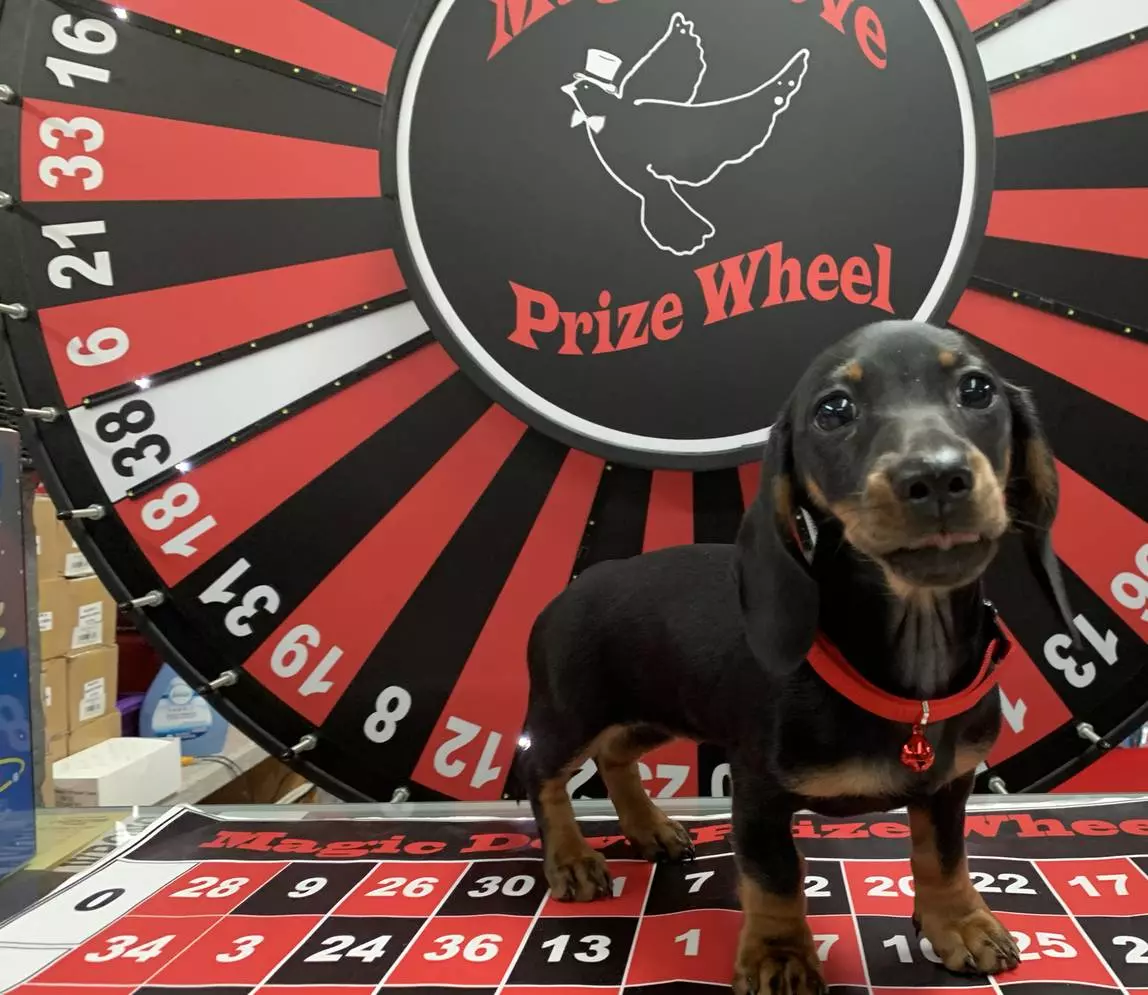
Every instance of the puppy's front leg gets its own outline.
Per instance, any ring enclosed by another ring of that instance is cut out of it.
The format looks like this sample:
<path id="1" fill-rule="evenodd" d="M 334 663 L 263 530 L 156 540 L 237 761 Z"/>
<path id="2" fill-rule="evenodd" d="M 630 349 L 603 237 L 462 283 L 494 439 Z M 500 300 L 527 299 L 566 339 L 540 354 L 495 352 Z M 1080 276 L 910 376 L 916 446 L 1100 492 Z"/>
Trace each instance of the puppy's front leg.
<path id="1" fill-rule="evenodd" d="M 611 883 L 605 857 L 591 849 L 578 826 L 566 786 L 569 774 L 565 769 L 559 775 L 541 782 L 531 793 L 531 801 L 542 839 L 544 854 L 544 871 L 552 893 L 557 900 L 585 902 L 609 895 Z"/>
<path id="2" fill-rule="evenodd" d="M 964 835 L 966 801 L 973 785 L 973 775 L 969 774 L 950 783 L 931 796 L 908 805 L 912 842 L 911 863 L 915 887 L 915 921 L 920 932 L 929 939 L 937 955 L 948 968 L 953 971 L 995 973 L 1013 968 L 1019 963 L 1019 952 L 1009 933 L 990 911 L 969 877 Z"/>
<path id="3" fill-rule="evenodd" d="M 733 989 L 739 995 L 819 995 L 825 991 L 814 941 L 805 917 L 804 862 L 793 841 L 791 827 L 792 810 L 782 801 L 753 791 L 749 785 L 734 778 L 733 827 L 739 870 L 739 893 L 744 916 L 736 960 Z"/>

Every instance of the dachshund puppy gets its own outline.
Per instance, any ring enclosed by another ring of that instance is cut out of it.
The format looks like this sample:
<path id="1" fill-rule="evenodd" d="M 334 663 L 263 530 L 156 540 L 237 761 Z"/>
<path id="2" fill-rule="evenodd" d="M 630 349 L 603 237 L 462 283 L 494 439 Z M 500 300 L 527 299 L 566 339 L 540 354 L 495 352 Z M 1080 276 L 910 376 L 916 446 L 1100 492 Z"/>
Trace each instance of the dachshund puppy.
<path id="1" fill-rule="evenodd" d="M 1066 619 L 1070 617 L 1049 535 L 1057 504 L 1056 468 L 1028 394 L 1003 380 L 958 332 L 892 320 L 865 327 L 824 352 L 804 374 L 768 436 L 760 492 L 746 514 L 735 545 L 694 545 L 598 564 L 580 576 L 538 616 L 529 641 L 530 698 L 518 771 L 543 838 L 546 879 L 558 899 L 585 901 L 610 894 L 605 861 L 581 837 L 566 788 L 567 777 L 588 757 L 594 758 L 628 840 L 646 859 L 682 859 L 693 852 L 688 834 L 654 805 L 640 782 L 637 761 L 645 751 L 678 736 L 720 744 L 731 763 L 733 835 L 744 919 L 734 973 L 735 991 L 803 995 L 824 990 L 814 943 L 804 916 L 803 862 L 791 835 L 791 816 L 803 808 L 837 816 L 908 806 L 917 926 L 951 971 L 1000 972 L 1018 964 L 1018 949 L 969 881 L 963 833 L 965 807 L 976 771 L 998 734 L 1001 711 L 991 672 L 1006 645 L 982 593 L 981 578 L 1009 527 L 1021 532 L 1042 586 Z"/>

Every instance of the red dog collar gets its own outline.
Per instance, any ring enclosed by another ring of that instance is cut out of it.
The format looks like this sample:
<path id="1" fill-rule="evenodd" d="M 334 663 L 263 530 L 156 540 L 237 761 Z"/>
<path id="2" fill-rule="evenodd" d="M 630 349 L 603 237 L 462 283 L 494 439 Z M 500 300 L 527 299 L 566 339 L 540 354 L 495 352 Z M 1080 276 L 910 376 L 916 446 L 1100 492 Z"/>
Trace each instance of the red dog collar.
<path id="1" fill-rule="evenodd" d="M 822 634 L 818 634 L 806 657 L 818 676 L 844 697 L 869 712 L 890 721 L 912 724 L 911 734 L 902 747 L 900 759 L 904 765 L 915 772 L 927 771 L 934 763 L 935 751 L 924 735 L 925 726 L 931 721 L 941 721 L 966 712 L 985 697 L 996 685 L 995 666 L 1009 652 L 1010 644 L 997 623 L 995 609 L 986 601 L 993 632 L 977 675 L 965 689 L 947 697 L 928 700 L 917 700 L 896 696 L 875 686 L 858 673 L 845 659 L 838 649 Z"/>

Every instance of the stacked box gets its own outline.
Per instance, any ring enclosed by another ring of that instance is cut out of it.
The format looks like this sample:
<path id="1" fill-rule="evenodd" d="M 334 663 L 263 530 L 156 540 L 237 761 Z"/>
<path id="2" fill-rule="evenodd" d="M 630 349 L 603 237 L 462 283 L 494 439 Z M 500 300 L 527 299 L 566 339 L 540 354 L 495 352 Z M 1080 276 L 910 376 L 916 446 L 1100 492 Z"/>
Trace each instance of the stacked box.
<path id="1" fill-rule="evenodd" d="M 51 762 L 120 735 L 120 717 L 116 705 L 118 682 L 118 650 L 116 646 L 116 605 L 61 522 L 49 497 L 37 494 L 34 504 L 38 576 L 41 677 L 44 700 L 46 751 Z"/>
<path id="2" fill-rule="evenodd" d="M 33 507 L 33 516 L 35 528 L 38 576 L 42 579 L 63 577 L 75 578 L 93 575 L 93 569 L 78 547 L 64 524 L 57 519 L 55 506 L 47 494 L 36 494 Z"/>

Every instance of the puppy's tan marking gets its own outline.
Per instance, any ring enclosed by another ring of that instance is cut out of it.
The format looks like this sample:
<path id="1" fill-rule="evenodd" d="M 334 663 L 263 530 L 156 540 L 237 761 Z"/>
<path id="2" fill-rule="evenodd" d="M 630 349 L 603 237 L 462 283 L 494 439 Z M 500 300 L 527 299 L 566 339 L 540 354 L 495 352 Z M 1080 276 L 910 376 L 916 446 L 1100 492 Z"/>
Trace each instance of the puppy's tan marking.
<path id="1" fill-rule="evenodd" d="M 801 773 L 797 778 L 787 781 L 787 787 L 793 792 L 812 798 L 857 797 L 881 797 L 900 793 L 905 787 L 908 771 L 898 764 L 886 763 L 858 758 L 849 760 L 835 766 Z"/>
<path id="2" fill-rule="evenodd" d="M 841 376 L 845 379 L 855 383 L 860 382 L 863 378 L 863 369 L 861 365 L 858 361 L 854 360 L 846 364 L 841 371 Z"/>
<path id="3" fill-rule="evenodd" d="M 829 504 L 826 510 L 830 511 L 842 524 L 846 539 L 859 549 L 865 549 L 865 539 L 866 525 L 862 511 L 858 504 L 852 501 L 840 501 Z"/>
<path id="4" fill-rule="evenodd" d="M 793 896 L 778 895 L 770 892 L 748 875 L 743 873 L 739 876 L 738 893 L 745 920 L 743 934 L 750 933 L 754 938 L 768 942 L 777 941 L 787 941 L 800 945 L 811 939 L 805 918 L 806 904 L 803 888 L 799 887 Z M 805 861 L 800 857 L 800 880 L 804 879 Z"/>
<path id="5" fill-rule="evenodd" d="M 742 873 L 739 882 L 739 895 L 744 916 L 739 941 L 733 987 L 737 995 L 746 995 L 750 992 L 765 993 L 781 991 L 796 995 L 813 995 L 824 991 L 815 944 L 805 917 L 804 889 L 799 887 L 794 897 L 771 894 L 750 877 Z M 800 882 L 804 877 L 804 863 L 802 859 Z"/>
<path id="6" fill-rule="evenodd" d="M 539 802 L 542 814 L 544 847 L 544 870 L 553 895 L 558 900 L 590 901 L 609 894 L 610 881 L 604 857 L 590 848 L 578 828 L 566 786 L 569 774 L 565 774 L 542 783 L 539 795 Z"/>
<path id="7" fill-rule="evenodd" d="M 1017 966 L 1019 953 L 1009 933 L 993 915 L 971 882 L 966 859 L 962 857 L 956 866 L 948 870 L 943 866 L 937 849 L 934 826 L 928 814 L 911 805 L 908 810 L 912 842 L 911 863 L 915 889 L 915 916 L 920 924 L 921 934 L 930 940 L 937 955 L 950 970 L 961 972 L 977 971 L 995 973 Z"/>
<path id="8" fill-rule="evenodd" d="M 566 785 L 572 772 L 580 766 L 587 752 L 583 751 L 569 762 L 558 775 L 541 783 L 538 799 L 544 854 L 544 872 L 553 895 L 560 901 L 589 901 L 609 894 L 610 880 L 605 859 L 587 844 L 578 826 Z"/>
<path id="9" fill-rule="evenodd" d="M 648 749 L 629 727 L 619 725 L 610 727 L 597 737 L 593 748 L 598 769 L 616 810 L 622 832 L 644 859 L 654 860 L 660 857 L 677 860 L 692 853 L 693 847 L 688 833 L 681 825 L 667 817 L 654 803 L 642 785 L 637 761 Z"/>
<path id="10" fill-rule="evenodd" d="M 805 490 L 814 505 L 823 510 L 828 510 L 833 511 L 831 507 L 819 485 L 812 477 L 806 476 L 803 482 Z"/>
<path id="11" fill-rule="evenodd" d="M 792 483 L 789 476 L 785 474 L 778 474 L 772 481 L 773 498 L 778 527 L 786 534 L 792 526 L 794 515 L 792 496 Z"/>
<path id="12" fill-rule="evenodd" d="M 1026 443 L 1025 460 L 1025 472 L 1032 487 L 1046 505 L 1051 505 L 1057 500 L 1058 488 L 1055 468 L 1052 455 L 1046 443 L 1039 439 L 1033 438 Z"/>
<path id="13" fill-rule="evenodd" d="M 904 580 L 891 570 L 885 563 L 880 563 L 887 588 L 895 597 L 907 606 L 911 603 L 915 602 L 923 596 L 930 596 L 935 593 L 931 590 L 917 587 Z"/>
<path id="14" fill-rule="evenodd" d="M 871 555 L 885 549 L 895 547 L 901 543 L 907 532 L 907 525 L 904 510 L 894 491 L 887 470 L 896 459 L 895 453 L 877 460 L 872 469 L 867 474 L 862 498 L 835 502 L 828 508 L 843 524 L 846 539 L 858 549 Z"/>
<path id="15" fill-rule="evenodd" d="M 1008 523 L 1008 514 L 1004 491 L 1001 486 L 1000 480 L 987 457 L 978 447 L 970 446 L 968 452 L 968 459 L 973 478 L 972 500 L 982 534 L 993 539 L 997 538 L 1006 531 Z"/>
<path id="16" fill-rule="evenodd" d="M 952 779 L 956 779 L 973 771 L 986 758 L 992 747 L 993 741 L 977 744 L 962 744 L 957 746 L 954 756 Z"/>
<path id="17" fill-rule="evenodd" d="M 948 349 L 939 351 L 938 358 L 941 366 L 947 369 L 953 367 L 957 361 L 957 357 L 955 353 Z"/>

